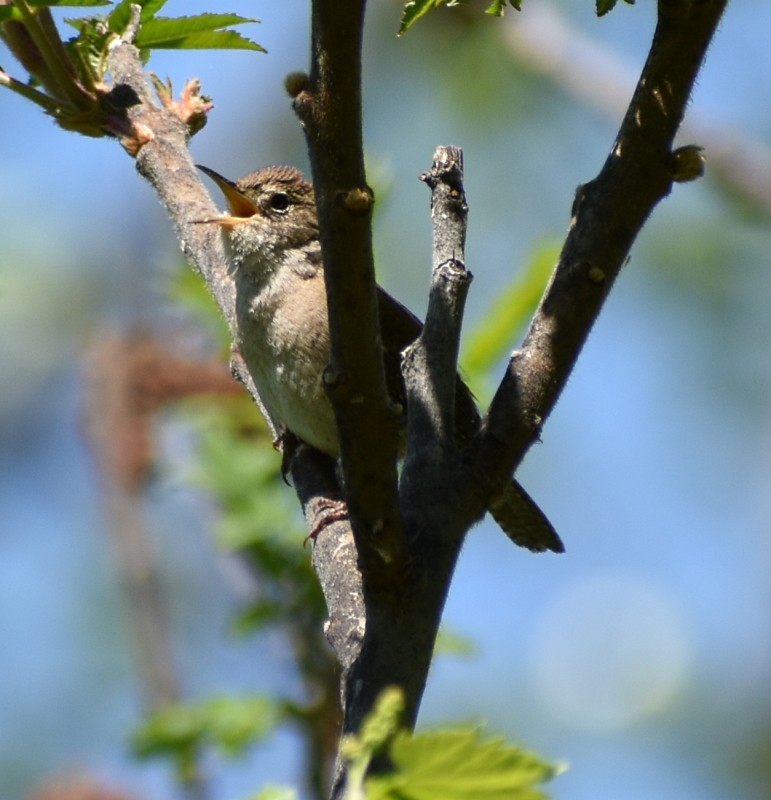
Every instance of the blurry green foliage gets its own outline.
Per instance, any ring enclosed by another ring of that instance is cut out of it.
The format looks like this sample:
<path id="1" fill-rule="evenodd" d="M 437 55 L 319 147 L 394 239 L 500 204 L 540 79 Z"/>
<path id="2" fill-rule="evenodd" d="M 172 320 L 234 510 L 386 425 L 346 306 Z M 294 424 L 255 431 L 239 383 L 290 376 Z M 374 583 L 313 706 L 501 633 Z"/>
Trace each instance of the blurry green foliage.
<path id="1" fill-rule="evenodd" d="M 421 18 L 433 10 L 444 5 L 450 7 L 468 3 L 470 0 L 410 0 L 405 5 L 399 30 L 399 35 L 403 34 L 408 30 Z M 521 10 L 521 0 L 493 0 L 485 7 L 485 13 L 494 16 L 502 16 L 507 4 L 518 10 Z"/>
<path id="2" fill-rule="evenodd" d="M 561 245 L 556 242 L 548 241 L 537 245 L 524 268 L 507 286 L 501 286 L 489 309 L 467 335 L 460 360 L 463 366 L 464 374 L 476 392 L 484 399 L 490 371 L 511 348 L 512 342 L 521 334 L 531 317 L 544 291 L 545 286 L 558 259 Z"/>
<path id="3" fill-rule="evenodd" d="M 246 748 L 269 735 L 283 719 L 282 705 L 274 699 L 262 696 L 228 696 L 208 698 L 202 702 L 165 707 L 151 714 L 132 737 L 133 751 L 141 758 L 161 756 L 168 757 L 174 762 L 182 781 L 189 780 L 200 748 L 205 745 L 214 746 L 222 753 L 231 757 L 240 755 Z"/>
<path id="4" fill-rule="evenodd" d="M 247 800 L 298 800 L 299 796 L 297 791 L 291 787 L 267 787 L 257 794 L 249 797 Z"/>

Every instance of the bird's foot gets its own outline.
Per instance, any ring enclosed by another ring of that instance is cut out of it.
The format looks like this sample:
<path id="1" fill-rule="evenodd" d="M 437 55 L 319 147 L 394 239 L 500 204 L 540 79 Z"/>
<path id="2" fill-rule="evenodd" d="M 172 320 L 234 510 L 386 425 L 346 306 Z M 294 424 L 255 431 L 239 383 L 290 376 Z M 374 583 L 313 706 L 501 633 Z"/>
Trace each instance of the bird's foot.
<path id="1" fill-rule="evenodd" d="M 318 501 L 318 505 L 314 510 L 314 516 L 315 521 L 311 530 L 303 542 L 304 547 L 309 540 L 315 542 L 316 538 L 325 527 L 335 522 L 348 520 L 348 510 L 347 503 L 343 500 L 335 500 L 327 498 L 323 498 Z"/>

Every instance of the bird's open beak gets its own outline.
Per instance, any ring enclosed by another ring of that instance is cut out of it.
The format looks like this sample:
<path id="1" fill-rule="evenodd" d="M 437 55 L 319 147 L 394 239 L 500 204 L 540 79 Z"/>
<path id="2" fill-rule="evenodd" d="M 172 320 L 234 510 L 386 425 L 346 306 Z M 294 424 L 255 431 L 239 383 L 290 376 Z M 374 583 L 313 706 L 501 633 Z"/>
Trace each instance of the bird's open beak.
<path id="1" fill-rule="evenodd" d="M 224 228 L 232 228 L 257 214 L 260 210 L 251 200 L 238 189 L 235 183 L 225 178 L 210 168 L 200 165 L 195 165 L 215 182 L 226 198 L 230 212 L 230 216 L 225 215 L 207 220 L 205 221 L 217 224 Z"/>

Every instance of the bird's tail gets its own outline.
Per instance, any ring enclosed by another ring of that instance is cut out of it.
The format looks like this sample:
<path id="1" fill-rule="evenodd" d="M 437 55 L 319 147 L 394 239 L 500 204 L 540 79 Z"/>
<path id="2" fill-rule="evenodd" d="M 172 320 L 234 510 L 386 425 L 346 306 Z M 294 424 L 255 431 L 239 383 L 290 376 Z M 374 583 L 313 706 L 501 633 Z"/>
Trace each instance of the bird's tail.
<path id="1" fill-rule="evenodd" d="M 552 525 L 536 503 L 527 493 L 518 482 L 512 481 L 504 491 L 490 506 L 490 513 L 507 536 L 516 544 L 535 552 L 551 551 L 557 553 L 564 552 L 564 545 Z"/>

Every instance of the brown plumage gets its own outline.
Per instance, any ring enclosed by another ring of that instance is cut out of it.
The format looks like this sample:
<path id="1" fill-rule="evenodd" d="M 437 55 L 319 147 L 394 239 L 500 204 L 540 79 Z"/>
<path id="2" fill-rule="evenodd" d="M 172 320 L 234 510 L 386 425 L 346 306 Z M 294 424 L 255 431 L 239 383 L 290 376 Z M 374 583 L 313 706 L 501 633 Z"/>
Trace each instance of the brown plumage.
<path id="1" fill-rule="evenodd" d="M 329 360 L 330 346 L 324 278 L 313 189 L 296 168 L 271 165 L 233 182 L 204 167 L 200 168 L 216 182 L 228 201 L 230 213 L 212 220 L 222 227 L 237 286 L 237 346 L 255 383 L 262 402 L 277 431 L 287 431 L 330 456 L 339 457 L 338 437 L 332 409 L 324 391 L 322 377 Z M 512 541 L 533 551 L 563 552 L 562 542 L 540 509 L 515 480 L 510 483 L 489 510 Z M 378 304 L 388 392 L 395 403 L 405 404 L 405 392 L 400 367 L 400 353 L 421 334 L 421 321 L 378 286 Z M 456 434 L 460 445 L 470 440 L 478 427 L 480 418 L 470 390 L 458 376 L 456 396 Z"/>

